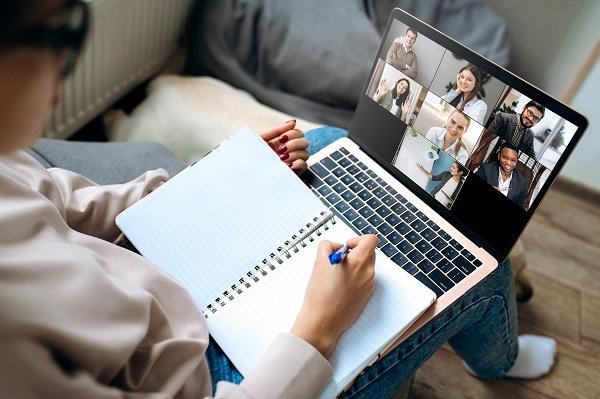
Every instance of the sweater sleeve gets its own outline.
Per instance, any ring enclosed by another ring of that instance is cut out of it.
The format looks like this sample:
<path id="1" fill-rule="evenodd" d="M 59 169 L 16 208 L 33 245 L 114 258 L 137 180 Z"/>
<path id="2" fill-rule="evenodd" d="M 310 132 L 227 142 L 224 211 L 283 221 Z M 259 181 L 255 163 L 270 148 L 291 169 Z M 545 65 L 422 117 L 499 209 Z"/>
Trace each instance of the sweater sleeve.
<path id="1" fill-rule="evenodd" d="M 161 169 L 147 172 L 130 182 L 122 184 L 100 186 L 85 177 L 69 171 L 58 168 L 49 168 L 48 172 L 60 194 L 64 208 L 64 213 L 68 225 L 77 231 L 113 242 L 119 238 L 121 233 L 115 223 L 115 217 L 124 210 L 168 180 L 169 176 L 167 172 Z"/>

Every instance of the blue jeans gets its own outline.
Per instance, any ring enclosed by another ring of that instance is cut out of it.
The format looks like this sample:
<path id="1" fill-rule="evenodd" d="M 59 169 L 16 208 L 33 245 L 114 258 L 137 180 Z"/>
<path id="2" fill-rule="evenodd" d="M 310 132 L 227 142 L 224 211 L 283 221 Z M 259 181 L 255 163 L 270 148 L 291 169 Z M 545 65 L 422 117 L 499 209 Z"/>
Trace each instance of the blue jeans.
<path id="1" fill-rule="evenodd" d="M 493 379 L 501 378 L 512 366 L 518 353 L 517 328 L 517 314 L 511 266 L 508 262 L 502 262 L 495 271 L 402 343 L 387 355 L 365 370 L 342 396 L 344 398 L 382 398 L 391 397 L 394 392 L 447 340 L 459 356 L 482 378 Z M 224 380 L 240 384 L 243 378 L 219 347 L 211 340 L 206 354 L 213 382 L 213 393 L 218 381 Z M 313 154 L 325 146 L 341 137 L 347 136 L 347 132 L 341 129 L 328 127 L 308 131 L 305 135 L 309 142 L 309 154 Z"/>

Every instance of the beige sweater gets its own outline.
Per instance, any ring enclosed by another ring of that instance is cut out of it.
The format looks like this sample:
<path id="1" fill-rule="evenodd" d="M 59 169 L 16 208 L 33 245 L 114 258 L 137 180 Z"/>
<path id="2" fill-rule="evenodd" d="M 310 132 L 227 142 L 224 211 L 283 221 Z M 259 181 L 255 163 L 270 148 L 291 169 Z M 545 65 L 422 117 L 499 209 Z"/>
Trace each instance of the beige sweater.
<path id="1" fill-rule="evenodd" d="M 208 343 L 208 332 L 204 319 L 185 290 L 142 257 L 114 244 L 121 236 L 114 222 L 115 215 L 169 179 L 164 170 L 149 171 L 128 184 L 100 186 L 74 173 L 55 168 L 46 170 L 27 154 L 19 152 L 0 158 L 0 390 L 6 398 L 197 398 L 211 395 L 210 377 L 204 353 Z M 332 367 L 312 346 L 292 334 L 281 333 L 254 369 L 239 386 L 225 382 L 219 383 L 216 398 L 305 398 L 317 396 L 331 378 Z"/>

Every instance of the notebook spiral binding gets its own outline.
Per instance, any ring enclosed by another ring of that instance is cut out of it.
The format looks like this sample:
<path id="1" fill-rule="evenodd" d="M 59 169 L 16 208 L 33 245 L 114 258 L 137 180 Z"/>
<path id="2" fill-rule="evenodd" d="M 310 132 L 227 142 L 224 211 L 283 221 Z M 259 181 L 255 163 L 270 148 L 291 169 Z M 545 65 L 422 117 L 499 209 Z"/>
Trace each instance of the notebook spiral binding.
<path id="1" fill-rule="evenodd" d="M 298 234 L 294 234 L 273 252 L 263 259 L 260 264 L 257 264 L 228 289 L 219 296 L 203 310 L 205 318 L 209 318 L 213 314 L 217 313 L 219 308 L 223 307 L 245 291 L 250 288 L 262 278 L 283 265 L 285 263 L 285 259 L 289 259 L 302 248 L 307 247 L 307 242 L 312 242 L 319 237 L 332 226 L 336 224 L 335 214 L 322 211 L 301 229 L 298 230 Z"/>

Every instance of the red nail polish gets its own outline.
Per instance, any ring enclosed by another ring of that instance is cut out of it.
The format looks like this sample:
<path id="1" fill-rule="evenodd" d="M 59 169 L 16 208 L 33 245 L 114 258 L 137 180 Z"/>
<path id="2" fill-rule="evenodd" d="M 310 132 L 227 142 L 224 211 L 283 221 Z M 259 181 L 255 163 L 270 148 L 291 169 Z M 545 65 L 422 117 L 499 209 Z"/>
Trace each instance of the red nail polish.
<path id="1" fill-rule="evenodd" d="M 279 142 L 282 143 L 286 143 L 289 139 L 289 137 L 288 136 L 284 134 L 285 135 L 283 135 L 279 138 Z"/>
<path id="2" fill-rule="evenodd" d="M 279 156 L 281 160 L 287 160 L 289 158 L 289 154 L 288 153 L 284 153 L 286 154 L 283 154 Z"/>
<path id="3" fill-rule="evenodd" d="M 283 154 L 287 152 L 287 147 L 284 143 L 283 145 L 279 146 L 277 150 L 277 151 L 279 154 Z"/>

